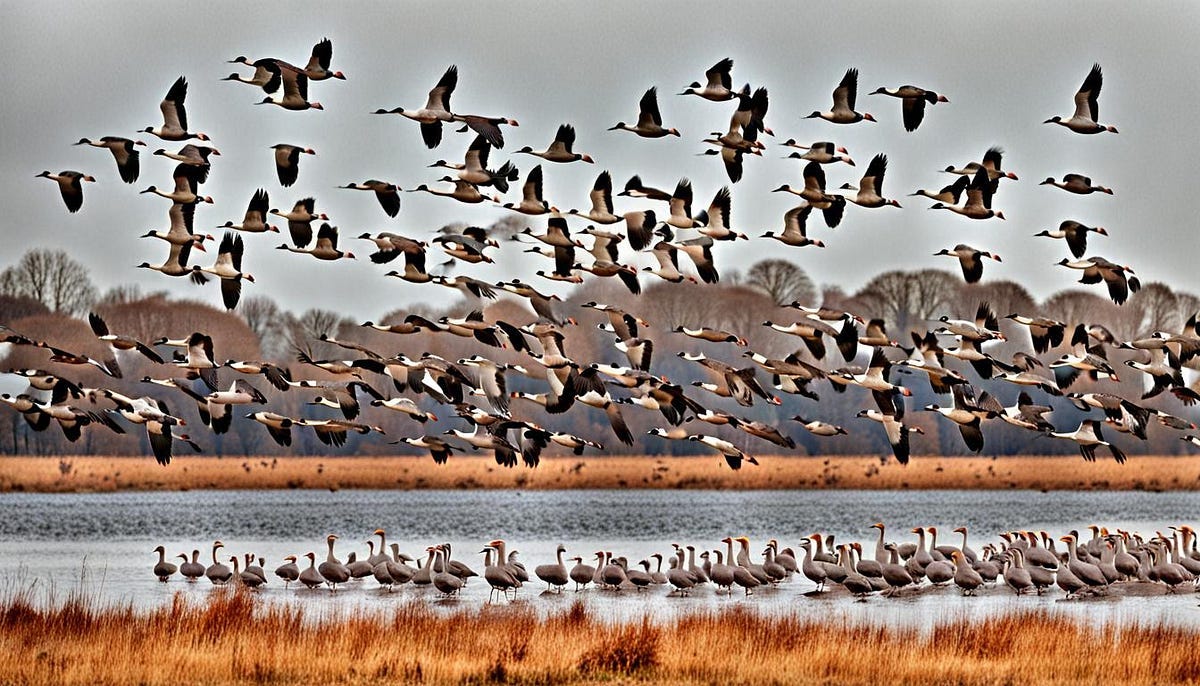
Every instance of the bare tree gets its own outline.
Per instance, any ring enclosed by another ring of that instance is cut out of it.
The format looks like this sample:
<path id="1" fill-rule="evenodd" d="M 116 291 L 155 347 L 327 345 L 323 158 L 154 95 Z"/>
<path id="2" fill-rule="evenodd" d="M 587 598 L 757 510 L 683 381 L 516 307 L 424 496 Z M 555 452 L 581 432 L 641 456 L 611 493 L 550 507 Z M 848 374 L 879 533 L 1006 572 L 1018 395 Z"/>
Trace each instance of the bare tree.
<path id="1" fill-rule="evenodd" d="M 270 360 L 286 352 L 287 343 L 285 332 L 287 317 L 275 301 L 267 296 L 254 296 L 241 301 L 238 313 L 258 338 L 264 355 Z"/>
<path id="2" fill-rule="evenodd" d="M 25 253 L 17 264 L 0 273 L 0 294 L 32 297 L 46 305 L 51 311 L 66 314 L 78 314 L 87 310 L 96 299 L 97 293 L 86 268 L 61 250 L 35 249 Z"/>
<path id="3" fill-rule="evenodd" d="M 810 302 L 815 298 L 816 292 L 814 284 L 802 268 L 789 261 L 781 259 L 765 259 L 753 265 L 746 273 L 744 284 L 765 292 L 777 306 L 785 306 L 795 301 Z"/>
<path id="4" fill-rule="evenodd" d="M 868 283 L 854 297 L 862 302 L 876 315 L 881 316 L 899 332 L 907 331 L 920 320 L 930 318 L 956 301 L 960 286 L 958 278 L 948 272 L 937 270 L 925 270 L 914 272 L 895 270 L 878 275 Z"/>
<path id="5" fill-rule="evenodd" d="M 1177 297 L 1170 287 L 1161 282 L 1152 282 L 1143 285 L 1140 291 L 1131 296 L 1129 303 L 1141 316 L 1137 331 L 1173 331 L 1178 329 L 1182 323 L 1180 319 Z"/>

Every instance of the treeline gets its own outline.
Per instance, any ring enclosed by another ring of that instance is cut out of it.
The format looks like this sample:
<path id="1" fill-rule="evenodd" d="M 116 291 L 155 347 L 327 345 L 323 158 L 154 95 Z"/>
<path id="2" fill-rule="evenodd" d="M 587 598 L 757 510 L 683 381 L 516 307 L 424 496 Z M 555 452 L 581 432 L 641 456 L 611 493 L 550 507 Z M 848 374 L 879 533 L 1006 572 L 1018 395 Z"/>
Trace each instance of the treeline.
<path id="1" fill-rule="evenodd" d="M 1005 280 L 965 286 L 957 275 L 937 270 L 883 272 L 852 295 L 833 285 L 817 289 L 800 267 L 783 260 L 765 260 L 717 285 L 654 283 L 635 297 L 617 283 L 595 280 L 573 288 L 564 306 L 579 324 L 564 327 L 566 355 L 579 363 L 628 364 L 609 333 L 596 329 L 607 317 L 578 305 L 592 300 L 624 308 L 650 323 L 640 334 L 654 342 L 652 373 L 684 386 L 688 395 L 703 405 L 773 424 L 797 442 L 796 455 L 891 453 L 880 426 L 854 415 L 874 404 L 868 392 L 852 387 L 838 394 L 824 379 L 810 385 L 820 400 L 779 393 L 783 404 L 744 408 L 689 385 L 705 379 L 705 370 L 676 356 L 680 351 L 699 352 L 738 367 L 749 367 L 748 349 L 776 359 L 794 353 L 826 370 L 845 365 L 832 343 L 824 360 L 813 360 L 799 339 L 768 329 L 764 321 L 793 322 L 803 314 L 786 306 L 793 302 L 834 307 L 885 321 L 892 339 L 911 347 L 910 331 L 924 333 L 940 315 L 971 319 L 979 302 L 987 300 L 1001 317 L 1014 313 L 1045 316 L 1068 323 L 1102 324 L 1123 341 L 1158 331 L 1176 332 L 1200 307 L 1200 297 L 1149 282 L 1122 308 L 1093 293 L 1066 289 L 1039 303 L 1020 284 Z M 542 368 L 527 356 L 442 332 L 423 331 L 409 335 L 381 333 L 332 311 L 288 312 L 267 296 L 247 297 L 233 314 L 199 302 L 122 286 L 100 293 L 80 266 L 63 253 L 32 252 L 0 275 L 0 322 L 14 331 L 99 360 L 113 355 L 89 330 L 87 312 L 100 314 L 114 331 L 146 341 L 184 337 L 197 330 L 212 336 L 216 360 L 267 360 L 289 368 L 293 378 L 329 383 L 348 380 L 296 362 L 297 350 L 311 351 L 312 358 L 350 359 L 357 355 L 319 340 L 322 334 L 363 345 L 385 357 L 403 353 L 414 359 L 429 351 L 451 361 L 477 354 L 526 367 L 534 379 L 509 372 L 508 391 L 537 393 L 546 389 Z M 136 353 L 121 357 L 122 379 L 109 378 L 93 367 L 50 363 L 45 348 L 0 345 L 2 369 L 45 368 L 87 387 L 108 387 L 130 396 L 153 395 L 189 423 L 183 429 L 209 454 L 236 455 L 311 454 L 392 454 L 414 450 L 388 441 L 469 426 L 448 407 L 435 404 L 426 396 L 412 396 L 440 420 L 423 425 L 383 408 L 365 407 L 358 421 L 382 428 L 387 434 L 351 435 L 344 448 L 328 448 L 307 430 L 295 429 L 292 448 L 279 448 L 260 425 L 241 416 L 262 409 L 293 417 L 336 418 L 339 411 L 312 405 L 316 393 L 304 388 L 280 392 L 260 377 L 244 377 L 226 367 L 219 374 L 222 388 L 243 377 L 268 396 L 267 407 L 237 406 L 231 431 L 217 436 L 201 425 L 195 403 L 179 392 L 141 382 L 142 377 L 183 376 L 183 369 L 155 364 Z M 606 453 L 687 454 L 703 452 L 698 444 L 646 436 L 648 428 L 665 425 L 660 414 L 629 405 L 621 407 L 637 441 L 629 448 L 616 441 L 603 412 L 578 405 L 568 413 L 550 416 L 532 402 L 513 400 L 512 415 L 605 444 Z M 7 454 L 151 454 L 144 429 L 127 425 L 127 436 L 93 426 L 73 445 L 55 428 L 35 434 L 11 408 L 0 408 L 0 452 Z M 950 404 L 949 396 L 934 396 L 924 374 L 905 375 L 895 370 L 893 378 L 913 390 L 906 423 L 922 428 L 926 435 L 914 437 L 913 454 L 965 454 L 956 426 L 920 409 L 929 403 Z M 1045 439 L 994 420 L 984 423 L 985 455 L 1077 453 L 1074 444 Z M 523 301 L 502 296 L 479 303 L 458 301 L 442 309 L 418 311 L 424 317 L 461 316 L 481 307 L 485 320 L 524 325 L 536 319 Z M 1146 352 L 1113 349 L 1109 360 L 1121 373 L 1119 382 L 1078 380 L 1070 391 L 1105 391 L 1139 402 L 1144 376 L 1122 364 L 1127 359 L 1145 359 Z M 1187 448 L 1176 433 L 1154 424 L 1145 443 L 1125 436 L 1116 439 L 1129 454 L 1176 454 Z M 738 431 L 693 421 L 683 426 L 691 433 L 718 433 L 751 454 L 773 454 L 781 450 Z M 1027 329 L 1008 320 L 1000 320 L 1007 341 L 988 345 L 987 352 L 1004 361 L 1017 351 L 1032 352 Z M 671 331 L 678 326 L 720 328 L 744 337 L 748 345 L 704 343 Z M 1083 415 L 1065 400 L 1033 391 L 1034 400 L 1056 407 L 1049 419 L 1061 430 L 1073 430 Z M 1003 381 L 982 381 L 968 365 L 947 358 L 947 365 L 964 373 L 977 386 L 1011 405 L 1020 389 Z M 791 420 L 794 415 L 843 425 L 850 435 L 815 439 Z M 1145 404 L 1193 420 L 1195 413 L 1166 392 Z M 363 370 L 362 379 L 387 397 L 399 394 L 389 378 Z M 415 310 L 402 308 L 380 313 L 376 323 L 398 323 Z M 1061 347 L 1038 357 L 1049 364 L 1067 348 Z M 768 386 L 771 378 L 759 369 L 759 380 Z M 904 354 L 893 348 L 888 357 L 899 359 Z M 864 349 L 855 364 L 866 364 Z"/>

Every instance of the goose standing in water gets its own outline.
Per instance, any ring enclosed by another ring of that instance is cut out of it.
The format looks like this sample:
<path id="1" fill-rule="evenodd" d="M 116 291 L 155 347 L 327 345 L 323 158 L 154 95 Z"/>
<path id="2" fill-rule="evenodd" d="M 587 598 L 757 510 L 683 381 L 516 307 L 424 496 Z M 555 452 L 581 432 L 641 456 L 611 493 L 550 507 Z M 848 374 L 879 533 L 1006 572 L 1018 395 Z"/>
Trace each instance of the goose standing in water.
<path id="1" fill-rule="evenodd" d="M 205 566 L 198 562 L 199 550 L 193 549 L 190 561 L 185 558 L 184 562 L 180 564 L 179 570 L 189 583 L 195 583 L 197 580 L 205 575 Z"/>
<path id="2" fill-rule="evenodd" d="M 212 564 L 206 568 L 205 575 L 213 585 L 224 585 L 232 578 L 233 574 L 232 570 L 226 565 L 218 561 L 217 551 L 225 545 L 219 541 L 214 541 L 212 555 Z"/>
<path id="3" fill-rule="evenodd" d="M 446 552 L 443 546 L 434 546 L 434 560 L 437 565 L 434 569 L 432 575 L 432 582 L 435 588 L 442 593 L 444 597 L 457 596 L 464 584 L 464 580 L 449 571 L 446 561 Z"/>
<path id="4" fill-rule="evenodd" d="M 515 591 L 520 584 L 499 559 L 498 550 L 490 544 L 480 551 L 484 556 L 484 577 L 490 588 L 488 603 L 492 602 L 494 595 L 499 591 L 507 601 L 509 589 L 513 591 L 515 600 Z M 497 556 L 496 564 L 493 564 L 493 553 Z M 580 582 L 576 578 L 577 590 Z"/>
<path id="5" fill-rule="evenodd" d="M 1003 572 L 1003 577 L 1007 585 L 1019 596 L 1026 590 L 1034 586 L 1030 571 L 1024 568 L 1023 560 L 1024 556 L 1020 548 L 1014 547 L 1007 552 L 1011 560 Z"/>
<path id="6" fill-rule="evenodd" d="M 325 581 L 329 586 L 331 592 L 336 592 L 338 584 L 346 583 L 351 577 L 350 569 L 334 556 L 334 545 L 338 537 L 331 533 L 327 538 L 328 552 L 326 560 L 319 565 L 318 570 Z"/>
<path id="7" fill-rule="evenodd" d="M 553 564 L 540 565 L 535 568 L 535 574 L 538 578 L 547 583 L 549 591 L 554 591 L 557 587 L 557 592 L 561 593 L 569 579 L 567 568 L 563 562 L 563 555 L 566 549 L 564 545 L 560 543 L 556 549 L 556 554 L 557 562 Z"/>
<path id="8" fill-rule="evenodd" d="M 569 574 L 570 578 L 575 584 L 575 591 L 577 592 L 586 588 L 588 584 L 592 582 L 596 573 L 596 568 L 590 565 L 584 564 L 581 556 L 571 558 L 576 564 L 570 569 Z"/>
<path id="9" fill-rule="evenodd" d="M 300 569 L 297 564 L 297 557 L 293 555 L 284 556 L 285 563 L 274 570 L 275 575 L 285 581 L 285 590 L 289 587 L 290 583 L 298 580 L 300 576 Z"/>
<path id="10" fill-rule="evenodd" d="M 326 582 L 318 570 L 315 566 L 315 553 L 309 552 L 305 555 L 309 560 L 309 566 L 300 571 L 298 579 L 303 585 L 309 589 L 316 589 Z"/>
<path id="11" fill-rule="evenodd" d="M 984 583 L 983 577 L 967 563 L 966 559 L 962 553 L 958 551 L 953 551 L 951 556 L 956 568 L 954 576 L 954 582 L 962 591 L 963 595 L 974 595 L 976 590 Z"/>
<path id="12" fill-rule="evenodd" d="M 160 545 L 152 551 L 159 554 L 159 559 L 153 569 L 155 575 L 160 582 L 167 582 L 171 576 L 177 572 L 177 565 L 166 561 L 165 556 L 165 547 Z"/>

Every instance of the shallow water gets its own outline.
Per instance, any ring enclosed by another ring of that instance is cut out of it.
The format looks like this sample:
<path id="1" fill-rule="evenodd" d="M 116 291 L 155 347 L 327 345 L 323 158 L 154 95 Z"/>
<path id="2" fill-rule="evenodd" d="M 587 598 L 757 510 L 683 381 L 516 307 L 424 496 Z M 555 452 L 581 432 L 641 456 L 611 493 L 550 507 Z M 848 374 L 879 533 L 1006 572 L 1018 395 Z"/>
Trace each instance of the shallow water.
<path id="1" fill-rule="evenodd" d="M 553 560 L 555 545 L 565 543 L 569 555 L 592 556 L 597 550 L 611 550 L 635 563 L 657 552 L 669 555 L 672 541 L 713 550 L 724 536 L 748 535 L 756 559 L 768 537 L 794 547 L 807 534 L 819 531 L 874 548 L 873 521 L 887 522 L 889 540 L 915 540 L 911 527 L 934 524 L 945 533 L 962 524 L 970 528 L 970 545 L 977 551 L 1004 530 L 1044 529 L 1056 535 L 1094 523 L 1150 534 L 1171 524 L 1200 520 L 1200 495 L 1192 493 L 969 491 L 882 492 L 878 491 L 413 491 L 198 491 L 103 494 L 11 494 L 0 497 L 0 577 L 11 590 L 35 584 L 60 596 L 80 585 L 81 572 L 87 570 L 82 588 L 101 602 L 153 607 L 169 601 L 176 592 L 199 598 L 212 591 L 207 581 L 189 585 L 177 576 L 164 585 L 153 578 L 154 546 L 165 545 L 172 554 L 199 548 L 202 562 L 209 564 L 213 539 L 224 541 L 223 557 L 250 551 L 267 558 L 267 571 L 281 563 L 282 555 L 315 552 L 323 559 L 326 533 L 338 533 L 338 556 L 344 560 L 350 551 L 366 556 L 365 541 L 378 526 L 414 558 L 432 543 L 451 541 L 457 558 L 482 573 L 481 544 L 493 538 L 505 538 L 529 569 Z M 1043 597 L 1016 597 L 1003 585 L 964 599 L 953 586 L 855 602 L 841 591 L 812 597 L 813 584 L 800 577 L 752 596 L 717 596 L 709 586 L 686 598 L 667 597 L 665 587 L 633 591 L 544 594 L 536 578 L 522 589 L 517 602 L 551 612 L 579 596 L 604 616 L 619 619 L 648 615 L 664 621 L 681 612 L 746 605 L 765 611 L 823 618 L 837 612 L 852 620 L 928 625 L 944 617 L 979 617 L 1008 609 L 1049 607 L 1096 621 L 1124 623 L 1161 621 L 1200 626 L 1196 594 L 1164 595 L 1161 588 L 1142 584 L 1118 585 L 1110 597 L 1065 602 L 1057 588 Z M 363 606 L 384 610 L 405 602 L 425 602 L 441 607 L 474 607 L 487 602 L 488 589 L 481 579 L 471 580 L 458 600 L 438 601 L 432 588 L 403 587 L 393 593 L 381 592 L 372 578 L 353 583 L 336 593 L 289 589 L 272 576 L 262 596 L 265 602 L 298 602 L 317 610 Z M 959 543 L 959 535 L 943 536 L 941 543 Z"/>

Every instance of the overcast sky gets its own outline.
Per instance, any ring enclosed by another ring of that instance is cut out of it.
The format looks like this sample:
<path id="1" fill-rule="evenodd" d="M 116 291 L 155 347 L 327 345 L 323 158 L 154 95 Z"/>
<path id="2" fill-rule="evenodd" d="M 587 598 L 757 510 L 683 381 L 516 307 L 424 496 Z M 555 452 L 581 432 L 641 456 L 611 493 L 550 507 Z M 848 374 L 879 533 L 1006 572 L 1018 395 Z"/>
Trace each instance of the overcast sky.
<path id="1" fill-rule="evenodd" d="M 379 107 L 419 108 L 448 64 L 460 67 L 453 110 L 519 119 L 491 161 L 496 167 L 523 144 L 543 149 L 564 121 L 578 129 L 576 151 L 591 153 L 597 164 L 544 165 L 546 198 L 561 208 L 584 207 L 595 175 L 608 168 L 618 189 L 632 173 L 668 190 L 683 175 L 692 178 L 698 211 L 728 179 L 716 157 L 698 157 L 708 132 L 726 129 L 733 105 L 674 95 L 722 57 L 734 58 L 733 81 L 770 89 L 768 124 L 776 133 L 763 158 L 748 159 L 744 179 L 733 187 L 733 227 L 753 235 L 780 228 L 782 215 L 798 198 L 769 191 L 782 183 L 801 184 L 802 163 L 786 159 L 782 140 L 833 140 L 848 147 L 859 167 L 826 166 L 830 187 L 857 180 L 874 153 L 890 156 L 884 194 L 901 200 L 904 209 L 849 209 L 838 230 L 813 222 L 809 231 L 829 248 L 786 249 L 768 239 L 717 247 L 718 269 L 743 269 L 764 256 L 788 255 L 819 283 L 839 284 L 851 292 L 883 269 L 958 266 L 931 253 L 962 241 L 1004 255 L 1003 265 L 989 264 L 984 278 L 1022 281 L 1038 299 L 1071 286 L 1078 273 L 1052 265 L 1067 254 L 1065 244 L 1031 236 L 1068 218 L 1109 228 L 1111 236 L 1093 238 L 1090 252 L 1133 267 L 1143 279 L 1197 291 L 1194 183 L 1197 152 L 1195 72 L 1200 6 L 1194 3 L 814 3 L 376 3 L 6 3 L 0 32 L 6 55 L 0 176 L 4 194 L 2 267 L 31 247 L 65 248 L 90 269 L 100 288 L 128 282 L 218 304 L 220 294 L 132 266 L 165 258 L 167 245 L 137 235 L 167 226 L 168 200 L 136 192 L 151 184 L 170 187 L 174 162 L 148 154 L 158 147 L 179 148 L 136 130 L 161 123 L 157 105 L 177 76 L 187 75 L 189 128 L 209 134 L 220 151 L 203 192 L 217 201 L 197 210 L 197 229 L 239 220 L 254 189 L 267 188 L 274 208 L 311 194 L 341 229 L 343 247 L 365 256 L 371 245 L 348 237 L 385 230 L 421 237 L 454 220 L 489 225 L 508 211 L 408 193 L 398 218 L 388 219 L 370 194 L 336 189 L 335 185 L 381 177 L 408 189 L 443 175 L 426 166 L 439 158 L 460 159 L 472 136 L 447 133 L 439 150 L 427 150 L 413 121 L 368 114 Z M 321 306 L 363 319 L 449 291 L 403 284 L 367 261 L 328 263 L 274 250 L 280 236 L 248 235 L 244 268 L 258 279 L 244 294 L 268 294 L 295 311 Z M 326 111 L 291 112 L 252 104 L 264 96 L 257 88 L 218 80 L 245 67 L 225 63 L 238 55 L 279 57 L 303 65 L 313 44 L 327 35 L 334 43 L 333 65 L 349 79 L 311 84 L 310 94 Z M 994 203 L 1009 219 L 978 222 L 927 208 L 928 200 L 905 197 L 918 188 L 938 189 L 953 179 L 937 170 L 977 159 L 989 145 L 1001 145 L 1020 181 L 1003 185 Z M 1120 135 L 1081 136 L 1042 121 L 1072 112 L 1072 97 L 1094 61 L 1105 68 L 1100 121 L 1118 127 Z M 860 68 L 859 106 L 881 122 L 839 126 L 801 116 L 830 106 L 831 90 L 850 66 Z M 141 179 L 132 187 L 121 183 L 108 152 L 70 143 L 107 134 L 145 139 Z M 682 130 L 682 138 L 650 140 L 606 129 L 619 120 L 635 122 L 639 97 L 650 85 L 657 85 L 665 124 Z M 916 134 L 903 131 L 899 101 L 867 92 L 907 82 L 935 90 L 951 100 L 930 109 Z M 81 212 L 68 215 L 54 185 L 34 175 L 65 168 L 94 174 Z M 279 187 L 269 146 L 280 141 L 313 147 L 295 187 Z M 1075 196 L 1037 182 L 1078 171 L 1115 190 L 1115 195 Z M 496 269 L 460 269 L 481 278 L 536 278 L 508 245 Z M 617 213 L 657 205 L 617 198 Z M 523 175 L 538 159 L 514 154 Z M 545 291 L 566 291 L 543 281 Z"/>

